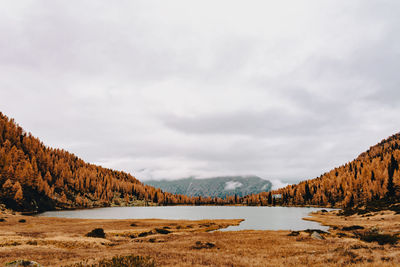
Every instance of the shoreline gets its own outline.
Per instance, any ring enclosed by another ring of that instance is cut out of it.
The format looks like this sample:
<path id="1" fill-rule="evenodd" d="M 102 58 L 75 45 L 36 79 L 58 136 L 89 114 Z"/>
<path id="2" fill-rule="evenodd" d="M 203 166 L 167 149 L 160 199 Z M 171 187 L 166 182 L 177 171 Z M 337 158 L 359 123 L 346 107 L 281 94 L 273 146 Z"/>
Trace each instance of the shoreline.
<path id="1" fill-rule="evenodd" d="M 316 265 L 331 266 L 344 265 L 371 266 L 391 266 L 400 264 L 400 246 L 387 244 L 382 246 L 375 242 L 368 243 L 360 240 L 355 236 L 354 231 L 341 230 L 345 227 L 359 226 L 366 228 L 360 232 L 376 227 L 383 233 L 400 234 L 400 215 L 390 211 L 382 211 L 366 215 L 338 216 L 338 211 L 312 213 L 304 219 L 314 221 L 330 227 L 328 233 L 321 233 L 322 240 L 313 239 L 308 231 L 265 230 L 217 231 L 228 226 L 240 224 L 241 220 L 203 220 L 199 221 L 148 219 L 81 219 L 28 216 L 17 214 L 3 213 L 0 217 L 6 220 L 0 223 L 0 265 L 18 259 L 27 259 L 36 261 L 45 266 L 71 266 L 80 262 L 95 263 L 102 259 L 108 259 L 118 255 L 135 255 L 153 258 L 157 266 L 265 266 L 285 265 L 290 266 L 305 266 Z M 106 234 L 105 238 L 94 238 L 84 236 L 95 228 L 102 228 Z"/>

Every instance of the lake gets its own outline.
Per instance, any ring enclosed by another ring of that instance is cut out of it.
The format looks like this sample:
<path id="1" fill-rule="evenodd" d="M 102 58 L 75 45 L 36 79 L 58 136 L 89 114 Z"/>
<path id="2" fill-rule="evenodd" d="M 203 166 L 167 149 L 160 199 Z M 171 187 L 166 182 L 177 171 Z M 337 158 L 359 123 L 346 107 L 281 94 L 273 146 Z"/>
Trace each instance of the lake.
<path id="1" fill-rule="evenodd" d="M 307 217 L 310 212 L 321 210 L 321 208 L 289 207 L 263 207 L 231 206 L 170 206 L 162 207 L 159 206 L 155 207 L 115 207 L 91 209 L 60 211 L 51 211 L 42 213 L 35 216 L 91 219 L 174 219 L 191 220 L 214 219 L 246 219 L 238 226 L 231 226 L 222 230 L 226 231 L 247 230 L 298 230 L 313 229 L 328 230 L 329 227 L 318 224 L 320 223 L 303 220 L 302 218 Z"/>

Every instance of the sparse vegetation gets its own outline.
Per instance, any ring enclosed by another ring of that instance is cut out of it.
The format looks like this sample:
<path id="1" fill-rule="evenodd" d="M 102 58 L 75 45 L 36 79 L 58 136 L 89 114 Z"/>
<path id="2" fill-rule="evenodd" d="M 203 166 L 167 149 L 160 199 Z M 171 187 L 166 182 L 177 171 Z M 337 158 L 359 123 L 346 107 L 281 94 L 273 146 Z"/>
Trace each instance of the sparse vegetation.
<path id="1" fill-rule="evenodd" d="M 1 243 L 0 242 L 0 247 L 6 247 L 19 246 L 23 244 L 21 242 L 13 241 L 7 241 L 9 242 Z"/>
<path id="2" fill-rule="evenodd" d="M 397 245 L 380 246 L 377 242 L 364 242 L 348 231 L 344 239 L 338 236 L 342 228 L 357 225 L 366 228 L 355 231 L 362 232 L 367 229 L 381 233 L 386 233 L 399 223 L 400 215 L 395 215 L 394 212 L 374 213 L 369 218 L 358 215 L 347 217 L 337 216 L 331 211 L 327 213 L 317 213 L 313 219 L 323 218 L 325 223 L 336 227 L 336 231 L 331 228 L 329 234 L 321 234 L 326 240 L 313 240 L 308 232 L 300 231 L 298 236 L 288 236 L 291 231 L 249 231 L 227 232 L 216 231 L 209 233 L 204 232 L 208 225 L 220 228 L 237 224 L 242 220 L 209 220 L 197 221 L 139 220 L 135 221 L 139 226 L 134 228 L 130 226 L 133 220 L 91 220 L 37 217 L 29 217 L 28 222 L 39 227 L 30 227 L 26 224 L 19 224 L 18 220 L 27 217 L 16 215 L 9 215 L 6 222 L 1 225 L 3 244 L 12 245 L 12 242 L 17 242 L 21 245 L 3 247 L 0 251 L 0 266 L 21 257 L 36 260 L 46 267 L 59 267 L 60 263 L 69 266 L 78 263 L 95 266 L 105 258 L 108 262 L 117 255 L 140 255 L 144 257 L 150 256 L 158 266 L 265 266 L 266 258 L 270 266 L 343 266 L 368 263 L 367 266 L 395 266 L 400 264 L 400 260 L 397 256 L 399 252 Z M 85 238 L 85 233 L 92 229 L 101 227 L 107 234 L 106 239 L 94 238 Z M 163 229 L 169 227 L 172 233 L 165 235 L 158 235 L 154 229 Z M 132 239 L 129 235 L 137 235 L 142 232 L 150 232 L 155 235 Z M 386 217 L 382 222 L 381 217 Z"/>
<path id="3" fill-rule="evenodd" d="M 130 255 L 128 256 L 116 256 L 111 259 L 103 259 L 99 261 L 100 262 L 94 264 L 90 264 L 83 262 L 77 263 L 72 265 L 64 266 L 65 267 L 152 267 L 156 266 L 154 260 L 149 257 L 146 257 Z"/>
<path id="4" fill-rule="evenodd" d="M 191 249 L 210 249 L 215 247 L 216 245 L 214 243 L 210 242 L 206 242 L 196 241 L 195 245 L 191 247 L 193 248 Z"/>

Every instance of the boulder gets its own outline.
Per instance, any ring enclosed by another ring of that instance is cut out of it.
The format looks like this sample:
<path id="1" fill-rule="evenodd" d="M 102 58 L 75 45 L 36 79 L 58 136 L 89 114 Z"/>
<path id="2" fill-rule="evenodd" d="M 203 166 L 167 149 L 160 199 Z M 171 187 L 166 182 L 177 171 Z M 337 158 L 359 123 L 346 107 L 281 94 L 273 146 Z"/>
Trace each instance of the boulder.
<path id="1" fill-rule="evenodd" d="M 318 232 L 314 231 L 311 235 L 311 238 L 317 240 L 321 240 L 325 239 L 325 238 L 321 236 Z"/>

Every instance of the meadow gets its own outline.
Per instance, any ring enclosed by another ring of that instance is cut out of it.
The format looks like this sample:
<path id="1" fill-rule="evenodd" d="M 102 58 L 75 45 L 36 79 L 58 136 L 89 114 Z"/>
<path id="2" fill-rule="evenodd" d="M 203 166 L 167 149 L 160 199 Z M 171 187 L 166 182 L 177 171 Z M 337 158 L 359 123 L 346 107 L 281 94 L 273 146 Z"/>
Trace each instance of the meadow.
<path id="1" fill-rule="evenodd" d="M 134 220 L 102 220 L 53 218 L 25 216 L 19 214 L 3 211 L 0 224 L 0 265 L 19 259 L 33 260 L 45 266 L 90 266 L 117 256 L 140 256 L 150 260 L 156 266 L 326 266 L 352 265 L 357 266 L 398 266 L 400 262 L 400 247 L 397 243 L 397 235 L 400 231 L 400 215 L 393 211 L 371 212 L 363 215 L 339 216 L 340 211 L 318 212 L 307 218 L 331 227 L 329 232 L 320 231 L 316 238 L 313 230 L 303 231 L 263 231 L 253 230 L 221 232 L 216 230 L 239 224 L 242 220 L 204 220 L 198 221 L 146 219 Z M 93 229 L 103 229 L 104 235 L 101 230 L 97 232 Z"/>

